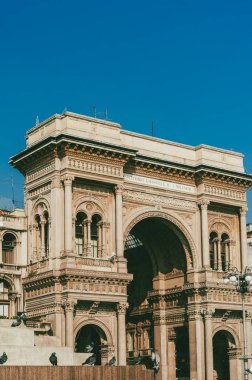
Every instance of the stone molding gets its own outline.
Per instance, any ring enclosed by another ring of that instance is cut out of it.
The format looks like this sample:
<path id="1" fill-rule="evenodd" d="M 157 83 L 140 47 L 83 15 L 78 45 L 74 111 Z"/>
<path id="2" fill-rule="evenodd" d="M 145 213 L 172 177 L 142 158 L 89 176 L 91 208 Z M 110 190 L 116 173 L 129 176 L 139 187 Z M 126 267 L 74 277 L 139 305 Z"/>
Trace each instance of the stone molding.
<path id="1" fill-rule="evenodd" d="M 52 162 L 41 167 L 36 169 L 29 172 L 28 173 L 26 177 L 26 182 L 28 182 L 32 181 L 37 178 L 46 175 L 51 172 L 55 170 L 55 161 Z"/>
<path id="2" fill-rule="evenodd" d="M 100 174 L 115 177 L 122 177 L 123 175 L 123 168 L 120 166 L 113 165 L 109 164 L 105 164 L 101 162 L 97 162 L 88 160 L 83 160 L 76 158 L 68 157 L 68 164 L 69 168 L 74 169 L 81 170 L 89 173 Z"/>
<path id="3" fill-rule="evenodd" d="M 246 199 L 246 193 L 241 191 L 223 187 L 221 187 L 213 185 L 205 184 L 204 187 L 204 192 L 210 195 L 222 197 L 227 198 L 231 198 L 237 200 L 245 201 Z"/>
<path id="4" fill-rule="evenodd" d="M 47 193 L 51 191 L 52 185 L 50 181 L 49 183 L 43 184 L 41 186 L 31 189 L 30 188 L 27 192 L 27 195 L 28 199 L 31 198 L 33 198 L 39 195 Z"/>
<path id="5" fill-rule="evenodd" d="M 140 204 L 146 203 L 148 204 L 159 205 L 167 207 L 172 207 L 183 210 L 185 209 L 189 209 L 195 211 L 196 211 L 196 203 L 188 200 L 176 198 L 169 197 L 155 194 L 149 194 L 144 192 L 126 189 L 123 192 L 123 201 L 129 201 L 140 202 Z"/>

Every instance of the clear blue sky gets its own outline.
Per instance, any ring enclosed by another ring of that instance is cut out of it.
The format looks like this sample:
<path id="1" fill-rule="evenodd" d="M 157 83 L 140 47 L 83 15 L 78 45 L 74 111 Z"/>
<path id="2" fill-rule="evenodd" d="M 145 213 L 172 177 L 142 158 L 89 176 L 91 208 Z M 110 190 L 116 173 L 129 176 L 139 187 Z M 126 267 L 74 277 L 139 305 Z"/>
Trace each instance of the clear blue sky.
<path id="1" fill-rule="evenodd" d="M 66 107 L 69 111 L 92 115 L 92 106 L 96 105 L 98 112 L 108 107 L 110 119 L 120 123 L 125 129 L 151 134 L 151 121 L 154 120 L 154 132 L 155 136 L 192 145 L 207 144 L 245 153 L 245 171 L 252 173 L 252 149 L 251 136 L 252 112 L 252 0 L 208 0 L 165 0 L 159 1 L 105 0 L 55 1 L 43 0 L 1 2 L 0 23 L 0 100 L 2 145 L 0 167 L 0 195 L 11 195 L 10 176 L 14 176 L 15 198 L 21 200 L 22 177 L 7 164 L 10 157 L 25 147 L 24 133 L 35 124 L 36 115 L 42 120 L 55 113 L 61 113 Z M 249 221 L 252 221 L 252 196 L 250 192 L 249 199 Z"/>

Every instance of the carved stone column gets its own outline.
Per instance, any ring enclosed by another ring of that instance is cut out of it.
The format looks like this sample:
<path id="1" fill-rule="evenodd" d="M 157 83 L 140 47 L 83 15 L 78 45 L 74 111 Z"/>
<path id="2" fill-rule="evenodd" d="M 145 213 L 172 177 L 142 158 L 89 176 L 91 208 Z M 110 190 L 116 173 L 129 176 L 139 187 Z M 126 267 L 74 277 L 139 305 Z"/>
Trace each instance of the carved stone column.
<path id="1" fill-rule="evenodd" d="M 103 222 L 101 221 L 97 223 L 98 233 L 98 258 L 101 258 L 102 256 L 102 236 Z"/>
<path id="2" fill-rule="evenodd" d="M 168 380 L 172 380 L 176 379 L 176 351 L 175 342 L 176 336 L 175 329 L 173 328 L 169 328 L 168 331 Z"/>
<path id="3" fill-rule="evenodd" d="M 214 250 L 214 270 L 217 270 L 218 268 L 218 238 L 214 238 L 213 240 Z"/>
<path id="4" fill-rule="evenodd" d="M 160 368 L 156 376 L 157 380 L 170 379 L 168 371 L 168 334 L 166 320 L 166 313 L 165 309 L 161 309 L 154 311 L 153 319 L 154 321 L 154 349 L 159 353 L 160 357 Z"/>
<path id="5" fill-rule="evenodd" d="M 205 379 L 208 380 L 213 380 L 213 353 L 212 332 L 212 317 L 215 311 L 215 309 L 202 309 L 202 313 L 204 317 L 204 330 L 205 340 L 204 344 L 205 350 L 205 372 L 206 376 Z"/>
<path id="6" fill-rule="evenodd" d="M 85 258 L 87 255 L 87 241 L 88 237 L 87 228 L 88 228 L 87 224 L 87 220 L 84 220 L 83 223 L 83 254 Z"/>
<path id="7" fill-rule="evenodd" d="M 65 252 L 68 253 L 72 252 L 73 249 L 72 244 L 72 184 L 74 177 L 67 175 L 63 177 L 64 185 L 64 208 L 65 212 L 64 219 L 65 232 L 64 230 L 65 242 Z"/>
<path id="8" fill-rule="evenodd" d="M 55 335 L 60 338 L 62 344 L 62 315 L 63 313 L 62 304 L 59 302 L 55 304 Z"/>
<path id="9" fill-rule="evenodd" d="M 202 334 L 203 328 L 203 321 L 201 313 L 199 310 L 192 310 L 188 312 L 188 318 L 189 340 L 189 347 L 190 369 L 190 378 L 199 380 L 204 378 L 203 370 L 202 366 L 203 360 L 203 347 L 204 347 Z"/>
<path id="10" fill-rule="evenodd" d="M 106 250 L 107 240 L 106 242 L 107 238 L 107 233 L 108 223 L 104 222 L 103 221 L 102 228 L 102 257 L 105 258 L 106 256 Z"/>
<path id="11" fill-rule="evenodd" d="M 246 207 L 242 207 L 240 210 L 240 235 L 241 253 L 241 268 L 243 268 L 244 269 L 247 265 L 247 259 L 248 261 L 247 254 L 247 239 L 246 220 L 246 215 L 247 209 Z"/>
<path id="12" fill-rule="evenodd" d="M 74 347 L 73 334 L 74 315 L 74 311 L 76 303 L 76 301 L 72 300 L 66 300 L 63 304 L 63 306 L 65 310 L 65 343 L 67 347 Z"/>
<path id="13" fill-rule="evenodd" d="M 209 204 L 209 200 L 201 200 L 199 203 L 201 210 L 201 227 L 202 245 L 203 263 L 203 267 L 208 268 L 210 267 L 209 250 L 209 245 L 208 226 L 208 216 L 207 209 Z"/>
<path id="14" fill-rule="evenodd" d="M 126 365 L 126 322 L 125 318 L 126 312 L 128 305 L 127 303 L 119 303 L 117 306 L 117 332 L 118 340 L 117 344 L 118 354 L 117 353 L 118 359 L 118 365 Z"/>
<path id="15" fill-rule="evenodd" d="M 240 379 L 242 378 L 242 374 L 241 367 L 242 361 L 238 359 L 241 355 L 240 349 L 238 349 L 235 347 L 231 347 L 228 349 L 229 365 L 230 380 L 235 380 Z"/>
<path id="16" fill-rule="evenodd" d="M 41 259 L 44 255 L 45 257 L 45 225 L 46 223 L 43 219 L 41 222 Z"/>
<path id="17" fill-rule="evenodd" d="M 91 245 L 91 222 L 92 224 L 91 220 L 86 220 L 87 232 L 87 256 L 91 256 L 92 252 L 90 251 L 92 250 Z"/>
<path id="18" fill-rule="evenodd" d="M 221 271 L 222 270 L 222 266 L 221 251 L 221 241 L 222 240 L 218 239 L 218 244 L 217 242 L 218 246 L 218 271 Z"/>

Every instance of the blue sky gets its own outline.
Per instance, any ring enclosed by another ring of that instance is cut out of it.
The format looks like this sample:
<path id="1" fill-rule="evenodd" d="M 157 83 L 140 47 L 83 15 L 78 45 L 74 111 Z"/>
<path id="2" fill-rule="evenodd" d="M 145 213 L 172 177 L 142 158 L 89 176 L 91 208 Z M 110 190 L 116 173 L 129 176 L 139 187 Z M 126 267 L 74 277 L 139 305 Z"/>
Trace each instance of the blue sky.
<path id="1" fill-rule="evenodd" d="M 63 0 L 15 1 L 2 2 L 0 16 L 0 100 L 2 144 L 0 166 L 0 196 L 11 195 L 11 176 L 13 176 L 15 200 L 22 200 L 22 176 L 8 166 L 8 158 L 25 147 L 25 132 L 34 125 L 37 114 L 40 121 L 55 113 L 61 113 L 65 108 L 73 112 L 91 115 L 93 104 L 101 113 L 107 106 L 110 119 L 120 123 L 126 129 L 151 135 L 151 123 L 153 119 L 155 136 L 191 145 L 206 144 L 245 153 L 245 171 L 252 173 L 252 151 L 251 136 L 252 114 L 252 4 L 250 0 L 229 1 L 201 0 L 151 1 L 113 0 L 67 1 Z M 252 222 L 252 192 L 249 192 L 249 221 Z"/>

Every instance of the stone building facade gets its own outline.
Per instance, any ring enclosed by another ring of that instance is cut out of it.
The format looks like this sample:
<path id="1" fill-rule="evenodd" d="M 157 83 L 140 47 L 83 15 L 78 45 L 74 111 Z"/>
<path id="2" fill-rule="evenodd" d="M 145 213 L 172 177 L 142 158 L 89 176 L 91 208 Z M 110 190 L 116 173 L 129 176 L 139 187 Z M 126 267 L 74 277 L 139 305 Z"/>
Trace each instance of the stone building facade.
<path id="1" fill-rule="evenodd" d="M 67 112 L 48 119 L 28 131 L 26 149 L 12 158 L 10 163 L 25 176 L 25 211 L 27 227 L 27 265 L 20 281 L 25 310 L 31 320 L 51 322 L 53 334 L 60 338 L 62 345 L 81 353 L 85 345 L 93 340 L 99 364 L 104 364 L 111 355 L 116 355 L 118 365 L 124 365 L 139 354 L 148 360 L 152 349 L 159 352 L 161 359 L 158 379 L 213 380 L 216 373 L 221 380 L 235 380 L 241 377 L 242 325 L 241 298 L 232 285 L 223 285 L 223 275 L 232 267 L 242 268 L 247 265 L 246 218 L 246 191 L 252 183 L 252 177 L 244 172 L 242 154 L 203 145 L 192 147 L 123 130 L 119 124 Z M 248 350 L 251 354 L 251 321 L 252 315 L 251 296 L 249 292 L 246 297 Z"/>

